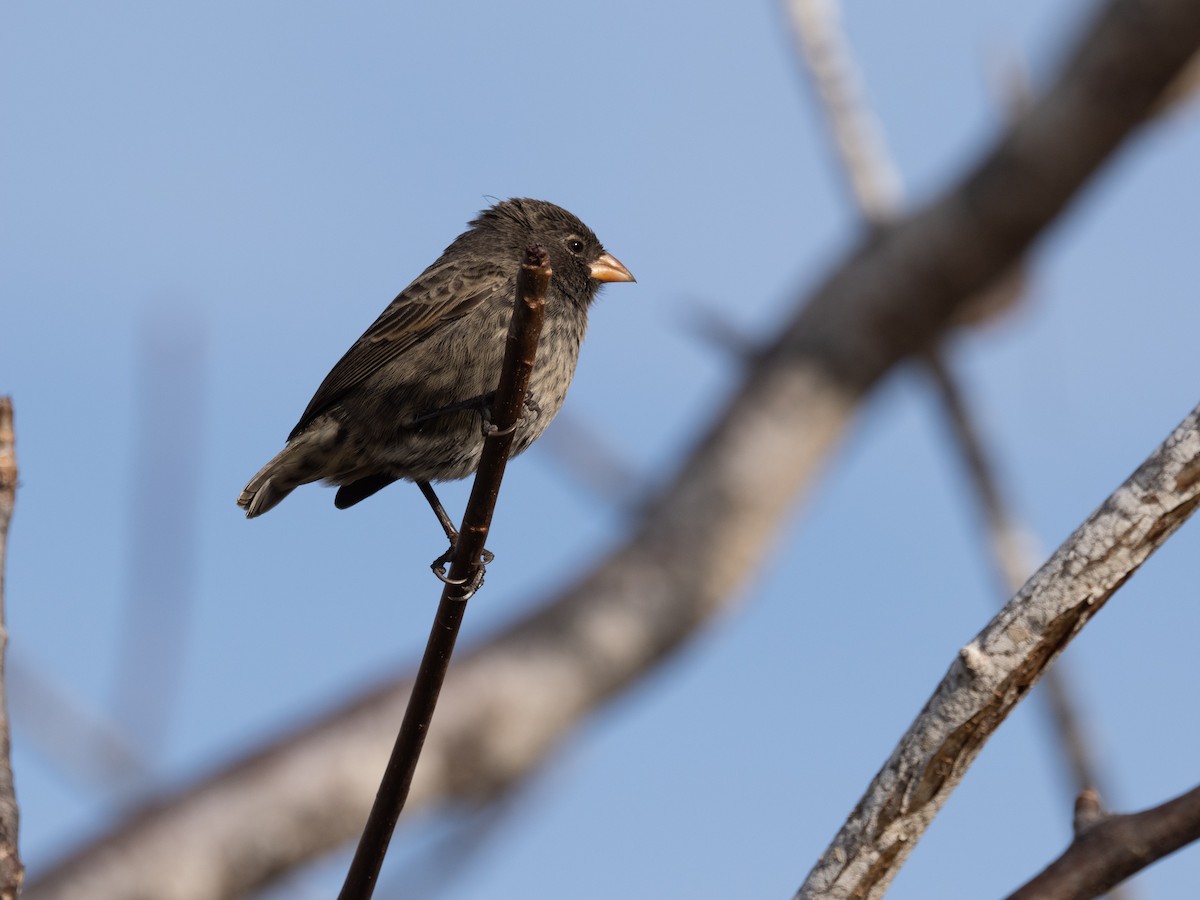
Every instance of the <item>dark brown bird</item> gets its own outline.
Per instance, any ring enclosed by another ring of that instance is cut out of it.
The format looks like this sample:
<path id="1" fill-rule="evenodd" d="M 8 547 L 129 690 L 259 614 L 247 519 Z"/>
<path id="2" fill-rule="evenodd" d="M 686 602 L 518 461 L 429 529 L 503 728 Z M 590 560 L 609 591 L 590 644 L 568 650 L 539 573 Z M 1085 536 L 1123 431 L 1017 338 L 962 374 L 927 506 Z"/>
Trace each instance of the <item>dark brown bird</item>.
<path id="1" fill-rule="evenodd" d="M 418 483 L 453 541 L 453 530 L 428 483 L 465 478 L 476 470 L 483 445 L 481 419 L 497 386 L 514 299 L 516 274 L 525 248 L 538 243 L 548 251 L 553 275 L 546 299 L 544 323 L 523 417 L 514 435 L 512 456 L 523 451 L 540 436 L 561 407 L 573 377 L 591 303 L 603 283 L 635 280 L 628 270 L 604 248 L 593 232 L 570 212 L 545 201 L 511 198 L 483 211 L 431 266 L 397 296 L 327 375 L 288 438 L 287 446 L 253 477 L 237 500 L 250 519 L 270 510 L 299 485 L 320 480 L 339 487 L 334 505 L 346 509 L 400 478 Z"/>

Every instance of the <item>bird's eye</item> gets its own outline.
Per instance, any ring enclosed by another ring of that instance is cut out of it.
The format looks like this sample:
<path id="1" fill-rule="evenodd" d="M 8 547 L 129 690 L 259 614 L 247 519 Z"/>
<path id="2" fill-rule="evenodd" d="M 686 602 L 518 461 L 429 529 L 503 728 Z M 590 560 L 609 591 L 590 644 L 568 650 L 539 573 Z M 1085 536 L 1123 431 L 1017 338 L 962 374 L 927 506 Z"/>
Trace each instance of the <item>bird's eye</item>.
<path id="1" fill-rule="evenodd" d="M 567 241 L 567 247 L 572 253 L 577 255 L 582 254 L 584 247 L 584 243 L 577 238 L 572 238 Z"/>

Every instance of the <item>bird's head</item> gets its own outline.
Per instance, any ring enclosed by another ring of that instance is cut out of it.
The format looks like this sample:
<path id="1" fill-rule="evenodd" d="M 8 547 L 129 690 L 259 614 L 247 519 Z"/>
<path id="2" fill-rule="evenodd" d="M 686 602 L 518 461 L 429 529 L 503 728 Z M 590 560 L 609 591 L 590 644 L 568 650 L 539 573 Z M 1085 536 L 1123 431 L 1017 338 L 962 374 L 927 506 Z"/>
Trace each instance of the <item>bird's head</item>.
<path id="1" fill-rule="evenodd" d="M 525 198 L 513 198 L 496 204 L 483 212 L 471 223 L 474 229 L 503 242 L 505 252 L 511 252 L 515 267 L 525 248 L 537 243 L 548 250 L 555 281 L 564 295 L 585 305 L 591 302 L 601 285 L 608 282 L 636 281 L 630 271 L 605 249 L 593 231 L 569 211 L 549 202 Z"/>

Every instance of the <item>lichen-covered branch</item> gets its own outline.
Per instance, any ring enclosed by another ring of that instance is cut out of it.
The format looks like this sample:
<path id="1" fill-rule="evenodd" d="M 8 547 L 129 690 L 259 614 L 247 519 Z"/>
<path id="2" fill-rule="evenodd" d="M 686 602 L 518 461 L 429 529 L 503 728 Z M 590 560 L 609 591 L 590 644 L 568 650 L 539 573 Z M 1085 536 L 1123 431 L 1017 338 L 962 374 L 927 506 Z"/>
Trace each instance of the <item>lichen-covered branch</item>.
<path id="1" fill-rule="evenodd" d="M 935 692 L 867 790 L 850 817 L 797 894 L 798 900 L 881 897 L 895 874 L 988 739 L 1066 645 L 1152 553 L 1200 506 L 1200 410 L 1198 406 L 1145 462 L 1057 551 L 973 641 L 963 648 Z"/>
<path id="2" fill-rule="evenodd" d="M 10 754 L 10 733 L 6 699 L 5 656 L 7 645 L 7 632 L 5 614 L 5 567 L 8 532 L 14 508 L 18 474 L 15 450 L 15 438 L 12 401 L 10 397 L 0 397 L 0 900 L 14 900 L 19 895 L 24 876 L 24 869 L 19 855 L 18 840 L 19 813 L 15 792 Z"/>

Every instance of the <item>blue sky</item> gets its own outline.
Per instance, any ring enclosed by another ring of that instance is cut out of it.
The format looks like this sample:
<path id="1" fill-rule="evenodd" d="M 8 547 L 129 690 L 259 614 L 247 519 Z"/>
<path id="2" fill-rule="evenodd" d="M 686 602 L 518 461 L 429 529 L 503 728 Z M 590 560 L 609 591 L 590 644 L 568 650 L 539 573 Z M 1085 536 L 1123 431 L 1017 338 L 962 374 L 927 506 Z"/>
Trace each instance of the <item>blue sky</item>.
<path id="1" fill-rule="evenodd" d="M 689 327 L 701 306 L 761 336 L 851 243 L 858 227 L 795 62 L 781 9 L 771 2 L 666 6 L 615 0 L 607 4 L 156 4 L 9 3 L 0 15 L 0 281 L 6 301 L 0 340 L 0 391 L 15 396 L 22 483 L 9 553 L 8 619 L 14 668 L 14 753 L 26 858 L 34 869 L 113 815 L 113 794 L 81 783 L 39 745 L 30 672 L 105 715 L 118 709 L 131 596 L 173 608 L 183 642 L 147 655 L 135 683 L 173 687 L 164 724 L 130 723 L 150 741 L 154 784 L 185 780 L 411 662 L 423 643 L 438 591 L 426 567 L 442 540 L 416 489 L 402 484 L 343 514 L 323 487 L 303 488 L 272 514 L 248 524 L 233 503 L 244 482 L 278 448 L 326 371 L 380 310 L 492 197 L 539 196 L 576 211 L 639 279 L 608 288 L 597 305 L 566 414 L 600 432 L 644 485 L 664 479 L 739 373 Z M 442 897 L 784 896 L 797 886 L 953 658 L 997 602 L 959 466 L 924 378 L 905 366 L 871 398 L 849 438 L 738 609 L 582 731 Z M 1200 258 L 1195 251 L 1200 119 L 1193 109 L 1151 128 L 1116 160 L 1037 250 L 1030 301 L 1010 321 L 956 340 L 952 350 L 1016 505 L 1044 550 L 1053 549 L 1197 403 Z M 846 23 L 899 168 L 917 199 L 949 182 L 1000 127 L 986 72 L 993 59 L 1019 54 L 1044 81 L 1088 3 L 849 3 Z M 1122 810 L 1154 805 L 1195 783 L 1196 526 L 1185 526 L 1066 653 Z M 890 897 L 997 896 L 1040 868 L 1069 838 L 1070 804 L 1034 702 L 1001 729 L 910 860 Z M 510 467 L 489 545 L 499 556 L 468 616 L 463 640 L 476 641 L 600 556 L 622 531 L 622 512 L 569 476 L 547 440 Z M 1200 879 L 1200 857 L 1188 850 L 1145 875 L 1147 894 L 1179 897 Z M 167 524 L 192 537 L 170 566 L 149 563 L 143 549 Z M 313 877 L 321 895 L 341 875 L 341 858 Z M 147 423 L 147 395 L 176 415 Z M 417 856 L 422 836 L 407 832 L 399 854 Z M 457 517 L 466 487 L 442 495 Z"/>

